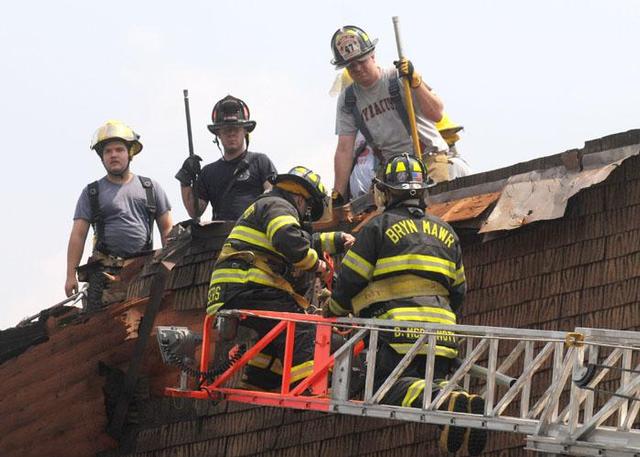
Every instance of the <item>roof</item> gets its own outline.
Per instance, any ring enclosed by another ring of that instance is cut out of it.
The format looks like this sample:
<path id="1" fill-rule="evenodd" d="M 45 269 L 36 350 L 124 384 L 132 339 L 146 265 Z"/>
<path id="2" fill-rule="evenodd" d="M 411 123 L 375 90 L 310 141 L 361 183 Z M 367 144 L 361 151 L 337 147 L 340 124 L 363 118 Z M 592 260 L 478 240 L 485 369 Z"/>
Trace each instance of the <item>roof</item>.
<path id="1" fill-rule="evenodd" d="M 221 455 L 228 456 L 358 455 L 384 457 L 424 455 L 437 452 L 437 429 L 433 427 L 357 417 L 309 413 L 228 403 L 185 402 L 161 397 L 164 386 L 177 384 L 178 372 L 163 365 L 153 343 L 146 348 L 135 395 L 127 417 L 128 441 L 116 442 L 106 432 L 115 399 L 121 390 L 123 373 L 127 373 L 138 337 L 140 319 L 147 313 L 151 280 L 161 261 L 170 267 L 167 285 L 154 325 L 181 325 L 200 330 L 210 271 L 230 225 L 214 223 L 174 230 L 172 242 L 155 256 L 129 262 L 118 278 L 125 298 L 90 315 L 66 308 L 61 315 L 41 314 L 35 322 L 0 332 L 0 342 L 10 342 L 14 351 L 0 361 L 0 406 L 5 420 L 0 421 L 0 456 L 65 455 L 69 457 L 99 454 L 104 457 Z M 584 148 L 441 184 L 432 189 L 430 209 L 470 235 L 462 238 L 468 293 L 459 321 L 469 324 L 568 330 L 578 326 L 640 329 L 637 304 L 640 299 L 640 205 L 640 131 L 636 130 L 585 143 Z M 492 433 L 485 456 L 525 455 L 519 436 Z M 554 208 L 553 218 L 541 218 L 507 229 L 500 228 L 478 235 L 487 222 L 512 221 L 541 202 L 541 208 Z M 527 185 L 526 177 L 551 192 L 532 199 L 517 186 Z M 508 203 L 519 216 L 511 218 L 508 211 L 495 212 Z M 533 386 L 532 397 L 543 395 Z"/>

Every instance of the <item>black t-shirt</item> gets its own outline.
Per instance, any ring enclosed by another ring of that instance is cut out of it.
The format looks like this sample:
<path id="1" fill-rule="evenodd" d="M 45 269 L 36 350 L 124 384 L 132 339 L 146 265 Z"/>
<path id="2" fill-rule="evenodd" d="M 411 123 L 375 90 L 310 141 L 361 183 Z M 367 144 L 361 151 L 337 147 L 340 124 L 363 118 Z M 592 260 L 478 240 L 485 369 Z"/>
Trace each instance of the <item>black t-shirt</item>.
<path id="1" fill-rule="evenodd" d="M 244 155 L 230 161 L 226 161 L 222 158 L 215 162 L 203 167 L 199 178 L 196 184 L 196 192 L 199 198 L 211 203 L 213 211 L 212 220 L 237 220 L 252 201 L 264 192 L 263 184 L 270 176 L 277 173 L 272 161 L 264 154 L 247 151 Z M 235 182 L 229 191 L 223 196 L 236 170 L 238 170 Z M 248 167 L 239 163 L 243 160 L 248 163 Z"/>

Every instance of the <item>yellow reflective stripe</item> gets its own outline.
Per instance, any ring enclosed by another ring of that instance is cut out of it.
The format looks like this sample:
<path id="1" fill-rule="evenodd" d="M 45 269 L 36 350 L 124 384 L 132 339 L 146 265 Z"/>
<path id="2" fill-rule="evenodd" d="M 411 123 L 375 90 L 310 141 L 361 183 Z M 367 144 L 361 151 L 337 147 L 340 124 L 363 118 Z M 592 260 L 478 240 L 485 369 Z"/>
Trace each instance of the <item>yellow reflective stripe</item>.
<path id="1" fill-rule="evenodd" d="M 334 299 L 330 299 L 329 305 L 329 309 L 331 313 L 337 316 L 343 316 L 348 314 L 350 311 L 346 309 L 340 304 L 336 301 Z"/>
<path id="2" fill-rule="evenodd" d="M 313 372 L 314 362 L 315 361 L 311 360 L 291 367 L 291 382 L 295 382 L 307 377 Z"/>
<path id="3" fill-rule="evenodd" d="M 220 302 L 207 306 L 209 307 L 206 308 L 206 312 L 208 315 L 212 315 L 217 313 L 220 307 L 222 307 L 224 303 Z"/>
<path id="4" fill-rule="evenodd" d="M 407 392 L 402 402 L 402 406 L 410 407 L 414 401 L 418 398 L 421 392 L 423 392 L 425 385 L 425 380 L 418 380 L 411 384 L 407 390 Z"/>
<path id="5" fill-rule="evenodd" d="M 427 255 L 417 254 L 407 254 L 382 258 L 377 261 L 373 275 L 374 276 L 401 271 L 413 270 L 428 271 L 442 274 L 450 278 L 455 281 L 457 279 L 456 274 L 456 267 L 454 263 L 445 259 Z"/>
<path id="6" fill-rule="evenodd" d="M 452 285 L 456 286 L 464 282 L 466 278 L 465 277 L 464 266 L 462 266 L 457 270 L 456 271 L 456 279 Z"/>
<path id="7" fill-rule="evenodd" d="M 349 250 L 343 259 L 342 265 L 348 267 L 362 277 L 367 280 L 371 279 L 374 268 L 372 264 L 352 250 Z"/>
<path id="8" fill-rule="evenodd" d="M 295 382 L 305 378 L 312 374 L 314 365 L 314 361 L 310 360 L 297 365 L 292 365 L 291 372 L 290 382 Z M 280 358 L 276 358 L 269 369 L 272 373 L 279 375 L 283 374 L 282 362 Z M 271 361 L 271 357 L 262 353 L 258 355 L 263 355 L 269 359 L 264 364 L 264 360 L 259 360 L 254 363 L 252 363 L 256 358 L 249 361 L 249 364 L 261 368 L 266 369 Z"/>
<path id="9" fill-rule="evenodd" d="M 321 233 L 320 238 L 322 250 L 332 254 L 336 253 L 335 240 L 335 232 L 330 232 L 326 233 Z"/>
<path id="10" fill-rule="evenodd" d="M 304 270 L 310 270 L 315 265 L 318 260 L 318 254 L 314 249 L 310 248 L 305 257 L 301 261 L 294 263 L 294 267 L 300 268 Z"/>
<path id="11" fill-rule="evenodd" d="M 273 278 L 267 274 L 256 268 L 251 268 L 247 270 L 243 270 L 230 268 L 218 268 L 212 273 L 210 285 L 225 283 L 244 283 L 251 282 L 268 286 L 278 288 L 279 284 L 275 282 Z"/>
<path id="12" fill-rule="evenodd" d="M 414 306 L 412 307 L 402 307 L 390 309 L 378 318 L 383 319 L 404 320 L 411 321 L 418 321 L 456 325 L 456 314 L 443 308 L 422 306 Z"/>
<path id="13" fill-rule="evenodd" d="M 274 218 L 268 223 L 267 227 L 267 231 L 266 235 L 271 245 L 272 243 L 273 237 L 278 230 L 285 226 L 290 225 L 299 226 L 298 220 L 294 217 L 290 215 L 282 215 Z"/>
<path id="14" fill-rule="evenodd" d="M 412 274 L 399 274 L 369 282 L 367 286 L 351 300 L 351 305 L 355 314 L 358 315 L 360 311 L 373 303 L 412 297 L 427 296 L 439 296 L 445 304 L 449 303 L 448 298 L 449 292 L 444 286 L 435 281 Z"/>
<path id="15" fill-rule="evenodd" d="M 272 360 L 272 358 L 269 354 L 259 353 L 247 363 L 250 365 L 258 368 L 265 369 L 268 367 Z"/>
<path id="16" fill-rule="evenodd" d="M 437 345 L 436 348 L 436 355 L 448 358 L 455 358 L 458 354 L 458 350 L 443 346 Z M 394 350 L 400 354 L 406 354 L 409 350 L 415 343 L 390 343 L 390 345 Z M 417 353 L 421 355 L 426 355 L 428 350 L 426 343 Z"/>
<path id="17" fill-rule="evenodd" d="M 246 226 L 236 225 L 232 230 L 227 239 L 234 239 L 258 246 L 273 252 L 278 253 L 275 249 L 264 233 Z"/>

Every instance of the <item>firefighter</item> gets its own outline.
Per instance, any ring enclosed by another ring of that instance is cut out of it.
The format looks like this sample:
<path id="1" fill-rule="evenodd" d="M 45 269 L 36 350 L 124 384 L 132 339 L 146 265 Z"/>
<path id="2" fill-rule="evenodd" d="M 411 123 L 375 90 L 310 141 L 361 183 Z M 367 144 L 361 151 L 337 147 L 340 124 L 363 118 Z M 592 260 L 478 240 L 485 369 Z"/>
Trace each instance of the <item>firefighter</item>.
<path id="1" fill-rule="evenodd" d="M 212 206 L 212 220 L 237 220 L 250 203 L 263 192 L 272 189 L 268 179 L 277 173 L 275 167 L 266 154 L 249 151 L 249 134 L 256 128 L 256 121 L 250 119 L 249 107 L 244 101 L 229 94 L 214 105 L 211 116 L 212 124 L 208 125 L 208 129 L 214 136 L 214 143 L 221 149 L 222 157 L 216 161 L 200 168 L 201 156 L 193 155 L 187 158 L 175 177 L 180 181 L 183 204 L 191 217 L 197 217 L 204 213 L 208 204 Z M 194 191 L 197 196 L 198 205 L 197 212 L 194 199 Z"/>
<path id="2" fill-rule="evenodd" d="M 425 212 L 425 199 L 427 172 L 423 163 L 408 153 L 392 156 L 381 169 L 382 176 L 374 181 L 379 200 L 385 207 L 384 212 L 371 220 L 363 227 L 352 249 L 345 255 L 329 306 L 328 315 L 342 316 L 351 313 L 359 317 L 456 325 L 456 314 L 462 305 L 466 289 L 459 238 L 447 223 Z M 422 407 L 426 356 L 426 345 L 386 395 L 382 402 L 396 405 Z M 399 327 L 399 331 L 382 333 L 376 361 L 375 383 L 379 386 L 390 374 L 420 335 L 419 331 L 406 331 Z M 487 433 L 446 425 L 442 431 L 440 443 L 445 452 L 456 452 L 467 438 L 469 454 L 477 455 L 483 450 Z M 451 334 L 443 333 L 437 337 L 434 379 L 434 386 L 442 386 L 458 353 L 456 340 Z M 482 413 L 485 403 L 480 396 L 470 396 L 461 390 L 455 390 L 443 405 L 450 411 Z"/>
<path id="3" fill-rule="evenodd" d="M 211 277 L 208 295 L 208 314 L 214 314 L 221 309 L 250 309 L 300 313 L 308 306 L 295 279 L 307 272 L 324 274 L 327 267 L 319 252 L 338 253 L 351 246 L 355 240 L 352 235 L 341 232 L 331 232 L 311 235 L 307 228 L 309 220 L 316 221 L 330 214 L 329 200 L 319 176 L 306 167 L 298 166 L 293 168 L 286 174 L 277 175 L 272 179 L 273 189 L 257 198 L 244 212 L 235 225 L 224 244 Z M 250 363 L 245 372 L 248 383 L 266 389 L 277 387 L 281 382 L 284 335 L 280 336 Z M 297 382 L 310 374 L 313 368 L 313 345 L 314 332 L 297 324 L 291 382 Z M 256 331 L 261 338 L 276 325 L 276 321 L 256 318 L 243 319 L 242 324 Z"/>
<path id="4" fill-rule="evenodd" d="M 436 127 L 443 138 L 446 142 L 449 148 L 448 160 L 449 164 L 448 170 L 449 174 L 448 179 L 454 179 L 472 174 L 471 168 L 463 157 L 462 157 L 457 149 L 456 144 L 460 140 L 459 132 L 463 130 L 464 127 L 452 121 L 446 113 L 443 113 L 442 119 L 436 123 Z"/>
<path id="5" fill-rule="evenodd" d="M 113 275 L 120 269 L 125 259 L 145 254 L 153 250 L 153 229 L 155 223 L 159 230 L 163 246 L 172 227 L 171 206 L 165 192 L 156 181 L 133 173 L 130 168 L 132 160 L 143 148 L 139 135 L 121 121 L 108 120 L 95 131 L 90 147 L 99 157 L 107 173 L 104 177 L 87 185 L 83 190 L 77 202 L 67 253 L 67 276 L 65 284 L 65 292 L 68 297 L 78 290 L 77 270 L 81 260 L 89 227 L 93 226 L 94 235 L 93 252 L 85 269 L 78 271 L 81 281 L 89 281 L 87 309 L 95 309 L 102 305 L 102 290 L 106 285 L 103 271 Z"/>

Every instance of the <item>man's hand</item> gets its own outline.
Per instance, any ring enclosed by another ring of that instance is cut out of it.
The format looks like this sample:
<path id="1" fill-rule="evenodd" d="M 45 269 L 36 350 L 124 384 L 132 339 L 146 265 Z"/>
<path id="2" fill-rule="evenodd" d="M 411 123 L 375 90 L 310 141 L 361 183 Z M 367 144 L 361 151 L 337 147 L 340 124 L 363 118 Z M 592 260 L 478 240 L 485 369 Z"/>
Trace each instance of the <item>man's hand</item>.
<path id="1" fill-rule="evenodd" d="M 79 288 L 78 287 L 78 282 L 76 277 L 75 274 L 74 275 L 67 278 L 65 284 L 65 293 L 67 297 L 69 297 L 74 294 L 78 292 Z"/>
<path id="2" fill-rule="evenodd" d="M 335 208 L 343 206 L 345 203 L 344 197 L 340 194 L 340 192 L 334 189 L 331 194 L 332 203 L 332 207 Z"/>
<path id="3" fill-rule="evenodd" d="M 201 169 L 200 162 L 203 160 L 198 155 L 194 155 L 188 157 L 183 163 L 182 168 L 176 173 L 175 178 L 180 182 L 182 186 L 187 187 L 191 186 L 195 182 L 197 178 L 200 173 Z"/>
<path id="4" fill-rule="evenodd" d="M 354 236 L 348 233 L 344 232 L 342 234 L 342 238 L 344 249 L 347 250 L 351 248 L 356 240 Z"/>
<path id="5" fill-rule="evenodd" d="M 422 78 L 420 74 L 416 72 L 413 65 L 409 59 L 403 58 L 393 62 L 398 71 L 400 76 L 408 79 L 410 83 L 411 88 L 418 88 L 422 83 Z"/>
<path id="6" fill-rule="evenodd" d="M 320 259 L 318 262 L 315 272 L 321 275 L 324 275 L 327 271 L 327 265 L 325 261 Z"/>

